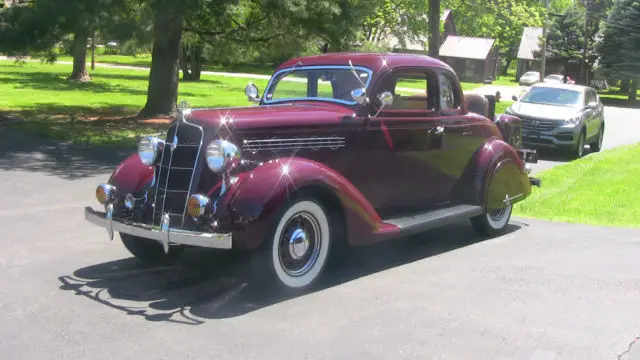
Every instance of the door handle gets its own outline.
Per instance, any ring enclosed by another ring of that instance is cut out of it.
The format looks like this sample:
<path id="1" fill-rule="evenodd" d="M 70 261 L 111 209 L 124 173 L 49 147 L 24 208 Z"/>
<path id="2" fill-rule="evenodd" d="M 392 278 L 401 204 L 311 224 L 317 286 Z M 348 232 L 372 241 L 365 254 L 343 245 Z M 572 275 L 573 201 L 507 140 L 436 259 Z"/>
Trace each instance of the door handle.
<path id="1" fill-rule="evenodd" d="M 473 132 L 468 128 L 464 128 L 462 134 L 464 136 L 468 136 L 472 135 Z"/>

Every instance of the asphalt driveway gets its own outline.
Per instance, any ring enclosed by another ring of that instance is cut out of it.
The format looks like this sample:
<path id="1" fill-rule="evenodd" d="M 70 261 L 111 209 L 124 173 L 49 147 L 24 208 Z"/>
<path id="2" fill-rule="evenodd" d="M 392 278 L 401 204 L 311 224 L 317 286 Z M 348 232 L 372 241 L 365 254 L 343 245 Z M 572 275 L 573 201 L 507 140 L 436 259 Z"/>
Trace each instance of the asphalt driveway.
<path id="1" fill-rule="evenodd" d="M 125 154 L 75 150 L 0 129 L 0 242 L 3 250 L 0 256 L 0 352 L 14 359 L 303 359 L 518 359 L 535 360 L 568 359 L 616 359 L 640 333 L 640 276 L 637 271 L 640 260 L 640 230 L 580 226 L 514 218 L 508 234 L 491 240 L 476 239 L 468 223 L 450 226 L 413 237 L 358 250 L 348 262 L 331 270 L 320 291 L 291 299 L 259 292 L 245 270 L 243 259 L 211 251 L 190 251 L 178 266 L 141 269 L 118 241 L 108 242 L 106 232 L 83 221 L 83 206 L 94 203 L 94 189 Z M 612 141 L 626 141 L 629 130 L 621 130 L 617 139 L 605 138 L 605 147 Z"/>

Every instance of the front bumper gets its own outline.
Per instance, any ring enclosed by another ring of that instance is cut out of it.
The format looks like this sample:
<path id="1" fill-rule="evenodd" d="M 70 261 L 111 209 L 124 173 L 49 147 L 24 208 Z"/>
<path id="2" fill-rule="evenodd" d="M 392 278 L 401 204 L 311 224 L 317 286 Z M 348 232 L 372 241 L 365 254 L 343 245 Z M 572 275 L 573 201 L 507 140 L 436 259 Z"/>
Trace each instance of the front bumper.
<path id="1" fill-rule="evenodd" d="M 522 143 L 525 145 L 536 148 L 547 148 L 551 149 L 556 148 L 570 148 L 574 145 L 580 134 L 581 126 L 577 125 L 573 127 L 563 126 L 559 126 L 549 131 L 538 131 L 531 129 L 523 129 L 522 134 Z"/>
<path id="2" fill-rule="evenodd" d="M 118 232 L 140 237 L 154 240 L 159 242 L 167 253 L 170 244 L 195 246 L 200 247 L 223 249 L 232 249 L 232 233 L 211 233 L 197 232 L 180 229 L 171 228 L 168 219 L 160 226 L 156 226 L 123 220 L 114 220 L 112 216 L 112 207 L 107 206 L 107 212 L 102 212 L 96 211 L 87 206 L 85 209 L 85 219 L 90 222 L 96 225 L 107 229 L 110 239 L 113 239 L 114 232 Z"/>

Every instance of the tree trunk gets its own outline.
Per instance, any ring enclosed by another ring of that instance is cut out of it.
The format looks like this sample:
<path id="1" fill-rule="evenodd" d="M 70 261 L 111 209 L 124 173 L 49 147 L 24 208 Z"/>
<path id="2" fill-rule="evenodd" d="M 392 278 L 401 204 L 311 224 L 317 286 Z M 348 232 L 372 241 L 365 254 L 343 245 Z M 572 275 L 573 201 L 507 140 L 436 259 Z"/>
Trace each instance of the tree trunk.
<path id="1" fill-rule="evenodd" d="M 181 5 L 177 4 L 178 9 L 168 5 L 156 8 L 154 19 L 154 39 L 151 68 L 149 78 L 147 101 L 145 106 L 137 116 L 141 117 L 150 117 L 166 115 L 173 116 L 177 113 L 177 104 L 180 58 L 180 44 L 183 28 L 183 15 Z"/>
<path id="2" fill-rule="evenodd" d="M 630 86 L 630 79 L 624 79 L 622 80 L 621 81 L 621 85 L 620 89 L 621 93 L 625 94 L 629 94 Z"/>
<path id="3" fill-rule="evenodd" d="M 428 43 L 429 51 L 429 56 L 434 58 L 438 58 L 439 54 L 440 42 L 440 6 L 441 8 L 440 0 L 429 0 L 429 39 Z"/>
<path id="4" fill-rule="evenodd" d="M 638 83 L 638 79 L 636 78 L 631 81 L 629 93 L 629 100 L 632 101 L 636 101 L 637 97 Z"/>
<path id="5" fill-rule="evenodd" d="M 85 82 L 90 80 L 90 77 L 87 71 L 86 65 L 86 61 L 88 40 L 88 35 L 83 32 L 79 32 L 74 35 L 73 46 L 73 67 L 72 74 L 68 78 L 68 80 L 81 81 Z"/>

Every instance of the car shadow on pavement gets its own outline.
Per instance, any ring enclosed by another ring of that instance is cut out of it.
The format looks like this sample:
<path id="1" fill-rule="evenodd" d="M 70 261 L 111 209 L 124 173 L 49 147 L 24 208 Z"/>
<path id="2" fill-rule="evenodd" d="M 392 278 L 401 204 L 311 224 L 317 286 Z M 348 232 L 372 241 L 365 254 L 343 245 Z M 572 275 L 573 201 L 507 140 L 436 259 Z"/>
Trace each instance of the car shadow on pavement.
<path id="1" fill-rule="evenodd" d="M 128 315 L 140 316 L 149 321 L 163 321 L 200 326 L 208 320 L 236 317 L 297 297 L 301 297 L 389 269 L 405 265 L 469 246 L 485 240 L 475 234 L 468 222 L 447 226 L 410 237 L 354 249 L 348 256 L 335 265 L 328 268 L 323 278 L 312 290 L 293 296 L 288 296 L 260 286 L 252 279 L 247 262 L 248 254 L 196 249 L 186 251 L 178 263 L 165 266 L 143 267 L 133 257 L 90 266 L 76 270 L 72 275 L 59 276 L 61 290 L 70 291 L 106 306 L 122 311 Z M 522 224 L 512 222 L 507 229 L 506 234 L 519 230 Z"/>
<path id="2" fill-rule="evenodd" d="M 0 170 L 17 170 L 43 173 L 56 176 L 68 180 L 74 180 L 94 176 L 100 173 L 112 172 L 119 163 L 133 153 L 136 149 L 110 149 L 63 144 L 58 141 L 45 138 L 40 136 L 29 134 L 14 129 L 0 128 Z"/>
<path id="3" fill-rule="evenodd" d="M 548 149 L 537 149 L 536 151 L 538 156 L 538 160 L 546 161 L 561 162 L 570 162 L 577 159 L 570 154 L 571 153 L 560 151 L 556 151 Z M 590 148 L 587 145 L 584 150 L 583 157 L 588 155 L 592 153 Z"/>

